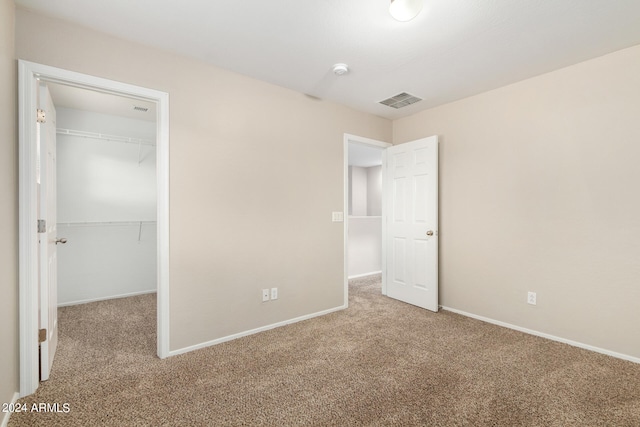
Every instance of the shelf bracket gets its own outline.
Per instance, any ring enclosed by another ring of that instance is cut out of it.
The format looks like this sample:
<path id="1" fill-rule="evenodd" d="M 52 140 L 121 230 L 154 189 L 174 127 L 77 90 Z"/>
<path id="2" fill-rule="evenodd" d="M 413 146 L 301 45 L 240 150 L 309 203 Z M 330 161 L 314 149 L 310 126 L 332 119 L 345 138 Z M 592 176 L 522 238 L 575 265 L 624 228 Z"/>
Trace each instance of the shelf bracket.
<path id="1" fill-rule="evenodd" d="M 142 142 L 140 139 L 139 143 L 138 160 L 138 167 L 141 163 L 141 159 L 142 160 L 141 156 L 142 150 Z"/>

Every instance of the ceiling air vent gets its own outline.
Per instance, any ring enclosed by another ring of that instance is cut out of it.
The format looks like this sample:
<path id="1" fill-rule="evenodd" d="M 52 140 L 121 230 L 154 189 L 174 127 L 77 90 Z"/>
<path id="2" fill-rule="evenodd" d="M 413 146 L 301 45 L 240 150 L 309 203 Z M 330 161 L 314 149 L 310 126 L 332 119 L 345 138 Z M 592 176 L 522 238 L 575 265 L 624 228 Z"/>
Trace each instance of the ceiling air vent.
<path id="1" fill-rule="evenodd" d="M 135 106 L 132 108 L 136 111 L 145 112 L 147 112 L 149 108 L 145 107 Z"/>
<path id="2" fill-rule="evenodd" d="M 422 100 L 422 99 L 410 94 L 403 92 L 392 97 L 379 102 L 382 104 L 394 108 L 398 109 L 415 103 Z"/>

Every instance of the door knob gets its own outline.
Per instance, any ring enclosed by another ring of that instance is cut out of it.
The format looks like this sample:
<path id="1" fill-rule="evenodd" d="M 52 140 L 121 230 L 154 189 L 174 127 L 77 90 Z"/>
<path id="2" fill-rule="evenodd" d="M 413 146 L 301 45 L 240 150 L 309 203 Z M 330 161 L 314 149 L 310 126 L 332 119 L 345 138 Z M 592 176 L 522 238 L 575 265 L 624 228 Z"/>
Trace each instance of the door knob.
<path id="1" fill-rule="evenodd" d="M 430 230 L 426 232 L 426 235 L 429 236 L 433 236 L 434 232 L 431 230 Z"/>
<path id="2" fill-rule="evenodd" d="M 56 246 L 58 243 L 65 244 L 67 243 L 67 239 L 65 238 L 57 238 L 55 241 Z"/>

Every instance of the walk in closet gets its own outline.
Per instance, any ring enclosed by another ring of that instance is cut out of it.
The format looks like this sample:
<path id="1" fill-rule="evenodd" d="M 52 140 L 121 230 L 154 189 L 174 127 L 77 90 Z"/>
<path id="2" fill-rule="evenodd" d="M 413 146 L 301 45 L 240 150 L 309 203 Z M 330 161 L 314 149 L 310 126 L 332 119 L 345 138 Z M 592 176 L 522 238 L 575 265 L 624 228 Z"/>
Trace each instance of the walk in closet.
<path id="1" fill-rule="evenodd" d="M 66 238 L 68 243 L 58 246 L 58 305 L 62 306 L 156 291 L 156 185 L 155 118 L 147 120 L 57 106 L 57 216 L 58 236 Z"/>

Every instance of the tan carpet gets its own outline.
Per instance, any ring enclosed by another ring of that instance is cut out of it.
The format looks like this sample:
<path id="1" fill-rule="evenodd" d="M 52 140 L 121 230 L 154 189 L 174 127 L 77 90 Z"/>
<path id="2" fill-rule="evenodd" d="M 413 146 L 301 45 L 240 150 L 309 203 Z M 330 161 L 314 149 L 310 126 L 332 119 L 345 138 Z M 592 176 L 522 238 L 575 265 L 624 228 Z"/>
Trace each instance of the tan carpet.
<path id="1" fill-rule="evenodd" d="M 350 309 L 165 360 L 155 358 L 155 295 L 150 295 L 60 308 L 60 345 L 50 381 L 42 384 L 37 393 L 19 401 L 30 406 L 34 403 L 69 403 L 70 413 L 15 413 L 9 426 L 131 426 L 238 426 L 242 425 L 309 426 L 392 425 L 415 426 L 640 426 L 640 365 L 476 321 L 448 312 L 432 313 L 381 296 L 379 278 L 354 280 L 350 287 Z"/>

